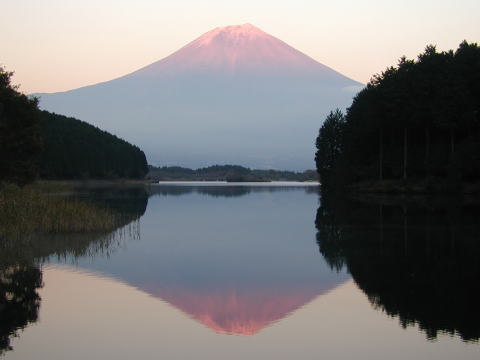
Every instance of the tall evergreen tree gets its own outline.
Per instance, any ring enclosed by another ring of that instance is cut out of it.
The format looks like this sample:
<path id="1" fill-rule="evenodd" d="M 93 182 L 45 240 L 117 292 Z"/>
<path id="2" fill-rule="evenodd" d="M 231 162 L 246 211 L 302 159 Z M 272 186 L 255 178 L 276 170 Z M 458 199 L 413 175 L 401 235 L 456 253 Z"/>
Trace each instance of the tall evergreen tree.
<path id="1" fill-rule="evenodd" d="M 316 142 L 317 151 L 315 155 L 315 160 L 321 183 L 328 184 L 334 171 L 335 164 L 341 152 L 342 146 L 342 133 L 345 120 L 343 113 L 338 109 L 334 110 L 326 118 L 319 132 Z"/>
<path id="2" fill-rule="evenodd" d="M 346 114 L 338 138 L 333 141 L 330 133 L 321 131 L 317 144 L 330 143 L 337 141 L 341 144 L 333 163 L 328 163 L 328 169 L 335 168 L 334 184 L 345 179 L 350 183 L 389 179 L 420 181 L 428 178 L 428 184 L 458 185 L 480 181 L 480 49 L 478 45 L 463 42 L 456 51 L 438 52 L 434 46 L 429 45 L 416 61 L 401 58 L 397 66 L 388 68 L 380 74 L 374 76 L 364 89 L 357 94 Z M 319 173 L 326 169 L 325 159 L 316 162 Z M 316 154 L 317 159 L 329 158 L 329 149 L 325 148 L 326 155 Z"/>
<path id="3" fill-rule="evenodd" d="M 38 157 L 41 150 L 41 142 L 39 130 L 39 118 L 38 101 L 34 98 L 29 98 L 18 91 L 18 87 L 12 85 L 11 78 L 13 74 L 0 67 L 0 181 L 13 182 L 13 183 L 24 184 L 32 180 L 37 176 L 38 166 Z"/>

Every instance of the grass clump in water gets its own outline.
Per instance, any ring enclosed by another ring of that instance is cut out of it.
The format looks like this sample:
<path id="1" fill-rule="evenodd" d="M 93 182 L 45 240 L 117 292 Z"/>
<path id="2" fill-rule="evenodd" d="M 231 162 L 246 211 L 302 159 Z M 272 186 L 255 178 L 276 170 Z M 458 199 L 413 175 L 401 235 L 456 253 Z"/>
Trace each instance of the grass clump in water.
<path id="1" fill-rule="evenodd" d="M 0 238 L 14 238 L 32 234 L 78 233 L 111 231 L 119 224 L 119 216 L 110 210 L 83 200 L 78 200 L 63 196 L 47 193 L 31 185 L 23 187 L 7 184 L 0 185 Z"/>

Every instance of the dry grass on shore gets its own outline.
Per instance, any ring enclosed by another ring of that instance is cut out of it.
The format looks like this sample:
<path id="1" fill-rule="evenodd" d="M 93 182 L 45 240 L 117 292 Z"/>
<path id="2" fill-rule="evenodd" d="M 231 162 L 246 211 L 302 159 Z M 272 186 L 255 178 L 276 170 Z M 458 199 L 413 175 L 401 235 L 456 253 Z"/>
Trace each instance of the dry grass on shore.
<path id="1" fill-rule="evenodd" d="M 12 185 L 1 185 L 0 190 L 0 238 L 12 238 L 35 233 L 53 234 L 55 233 L 96 232 L 109 231 L 115 228 L 119 221 L 118 216 L 111 211 L 86 201 L 77 200 L 43 191 L 36 186 L 27 186 L 22 188 Z"/>

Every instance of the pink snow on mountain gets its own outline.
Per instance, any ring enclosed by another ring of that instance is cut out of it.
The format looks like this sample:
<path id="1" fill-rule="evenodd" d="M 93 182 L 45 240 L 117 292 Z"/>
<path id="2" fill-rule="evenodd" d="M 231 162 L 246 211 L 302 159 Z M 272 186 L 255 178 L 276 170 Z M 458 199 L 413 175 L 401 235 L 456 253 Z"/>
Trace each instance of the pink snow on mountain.
<path id="1" fill-rule="evenodd" d="M 332 70 L 271 35 L 250 24 L 243 24 L 216 28 L 206 33 L 169 56 L 137 71 L 130 75 L 146 76 L 197 72 L 201 71 L 233 74 L 256 71 L 261 72 L 326 72 Z"/>

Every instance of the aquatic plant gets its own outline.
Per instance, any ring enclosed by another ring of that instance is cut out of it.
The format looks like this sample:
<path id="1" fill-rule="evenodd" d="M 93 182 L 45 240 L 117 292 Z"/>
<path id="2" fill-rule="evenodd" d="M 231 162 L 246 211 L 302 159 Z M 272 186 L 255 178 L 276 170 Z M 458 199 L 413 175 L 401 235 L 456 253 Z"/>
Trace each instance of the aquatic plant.
<path id="1" fill-rule="evenodd" d="M 48 234 L 97 232 L 110 231 L 118 226 L 121 221 L 121 216 L 108 208 L 83 200 L 76 199 L 53 192 L 46 192 L 35 186 L 20 187 L 9 184 L 0 186 L 0 238 L 14 239 L 31 234 Z"/>

